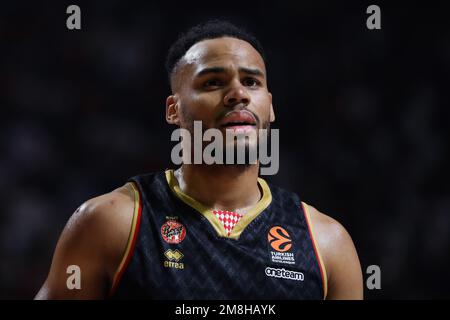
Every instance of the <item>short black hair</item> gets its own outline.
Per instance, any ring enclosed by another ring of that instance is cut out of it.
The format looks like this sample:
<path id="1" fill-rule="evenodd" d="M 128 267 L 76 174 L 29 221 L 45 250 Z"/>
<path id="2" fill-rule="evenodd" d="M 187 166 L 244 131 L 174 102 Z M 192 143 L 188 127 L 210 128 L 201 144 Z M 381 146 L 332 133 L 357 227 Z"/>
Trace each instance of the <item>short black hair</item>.
<path id="1" fill-rule="evenodd" d="M 168 52 L 165 65 L 170 84 L 171 76 L 178 62 L 193 45 L 203 40 L 220 38 L 225 36 L 236 38 L 247 42 L 253 46 L 260 54 L 265 62 L 266 59 L 263 48 L 259 41 L 254 36 L 243 29 L 227 21 L 221 20 L 211 20 L 195 26 L 191 28 L 185 33 L 182 34 L 171 46 Z"/>

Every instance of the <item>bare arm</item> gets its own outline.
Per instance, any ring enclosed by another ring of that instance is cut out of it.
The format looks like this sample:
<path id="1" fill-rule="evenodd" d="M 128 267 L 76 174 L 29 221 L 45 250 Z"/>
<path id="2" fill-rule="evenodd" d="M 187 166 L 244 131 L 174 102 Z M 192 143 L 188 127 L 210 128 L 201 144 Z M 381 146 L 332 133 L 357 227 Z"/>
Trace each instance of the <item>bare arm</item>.
<path id="1" fill-rule="evenodd" d="M 352 240 L 350 236 L 343 226 L 338 222 L 330 217 L 320 212 L 310 205 L 308 207 L 315 232 L 315 237 L 325 265 L 328 281 L 328 293 L 326 299 L 358 300 L 363 298 L 363 281 L 361 268 L 358 256 Z"/>
<path id="2" fill-rule="evenodd" d="M 79 207 L 68 221 L 61 235 L 55 250 L 49 274 L 46 280 L 34 299 L 101 299 L 107 296 L 116 270 L 119 265 L 126 247 L 134 208 L 134 198 L 133 191 L 129 185 L 125 186 L 106 194 L 88 201 Z M 78 266 L 80 271 L 80 289 L 69 289 L 66 282 L 72 273 L 67 273 L 67 268 L 72 265 Z"/>

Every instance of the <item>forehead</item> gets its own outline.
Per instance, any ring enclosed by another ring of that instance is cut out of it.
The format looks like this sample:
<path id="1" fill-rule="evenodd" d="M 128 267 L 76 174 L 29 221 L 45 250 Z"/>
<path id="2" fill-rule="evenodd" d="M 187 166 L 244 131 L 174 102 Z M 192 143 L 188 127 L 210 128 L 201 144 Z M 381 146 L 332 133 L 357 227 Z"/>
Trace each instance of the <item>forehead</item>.
<path id="1" fill-rule="evenodd" d="M 186 53 L 183 58 L 183 64 L 187 66 L 191 71 L 195 72 L 203 68 L 215 66 L 228 67 L 230 64 L 241 67 L 253 68 L 257 68 L 265 73 L 265 64 L 260 54 L 252 45 L 245 41 L 239 39 L 228 37 L 221 37 L 223 38 L 210 39 L 201 41 L 192 46 Z"/>

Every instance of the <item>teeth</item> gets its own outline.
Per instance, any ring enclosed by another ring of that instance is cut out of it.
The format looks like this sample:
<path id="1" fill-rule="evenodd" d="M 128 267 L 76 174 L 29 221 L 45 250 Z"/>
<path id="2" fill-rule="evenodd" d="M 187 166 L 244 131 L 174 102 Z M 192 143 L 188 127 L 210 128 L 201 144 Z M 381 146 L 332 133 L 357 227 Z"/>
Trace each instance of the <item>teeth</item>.
<path id="1" fill-rule="evenodd" d="M 242 125 L 249 125 L 249 123 L 245 122 L 231 122 L 226 124 L 227 126 Z"/>

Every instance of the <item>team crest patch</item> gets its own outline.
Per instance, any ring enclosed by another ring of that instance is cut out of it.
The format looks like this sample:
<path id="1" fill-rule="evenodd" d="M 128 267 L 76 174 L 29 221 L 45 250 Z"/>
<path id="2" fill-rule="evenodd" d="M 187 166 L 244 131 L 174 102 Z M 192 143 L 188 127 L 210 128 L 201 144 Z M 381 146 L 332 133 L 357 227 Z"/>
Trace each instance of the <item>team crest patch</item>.
<path id="1" fill-rule="evenodd" d="M 269 252 L 272 262 L 291 265 L 295 263 L 294 253 L 290 252 L 293 246 L 293 243 L 291 237 L 284 227 L 278 226 L 272 226 L 269 231 L 267 237 L 269 245 Z"/>
<path id="2" fill-rule="evenodd" d="M 176 220 L 176 218 L 171 217 L 169 218 L 168 216 L 168 220 L 162 225 L 161 230 L 161 234 L 163 238 L 167 243 L 172 244 L 177 244 L 181 243 L 184 239 L 186 235 L 186 230 L 185 226 Z"/>

